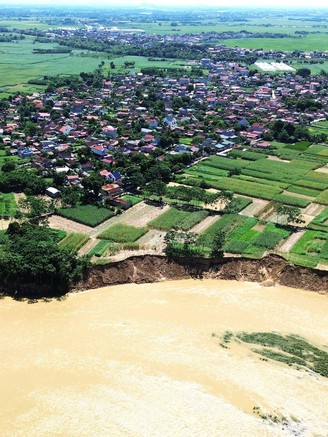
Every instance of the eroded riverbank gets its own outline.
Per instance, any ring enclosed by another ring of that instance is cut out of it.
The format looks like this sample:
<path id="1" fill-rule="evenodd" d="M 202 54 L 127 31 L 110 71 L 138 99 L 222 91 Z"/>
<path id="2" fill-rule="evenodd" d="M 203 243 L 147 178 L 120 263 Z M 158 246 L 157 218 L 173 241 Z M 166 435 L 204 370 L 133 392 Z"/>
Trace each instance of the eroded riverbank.
<path id="1" fill-rule="evenodd" d="M 276 284 L 324 293 L 328 293 L 328 271 L 316 270 L 292 265 L 277 255 L 271 255 L 258 260 L 238 258 L 224 258 L 223 260 L 183 258 L 177 259 L 172 259 L 162 256 L 145 255 L 132 257 L 125 260 L 101 266 L 94 266 L 84 280 L 76 285 L 75 291 L 111 285 L 134 283 L 144 283 L 191 278 L 196 279 L 219 279 L 256 282 L 269 286 Z"/>

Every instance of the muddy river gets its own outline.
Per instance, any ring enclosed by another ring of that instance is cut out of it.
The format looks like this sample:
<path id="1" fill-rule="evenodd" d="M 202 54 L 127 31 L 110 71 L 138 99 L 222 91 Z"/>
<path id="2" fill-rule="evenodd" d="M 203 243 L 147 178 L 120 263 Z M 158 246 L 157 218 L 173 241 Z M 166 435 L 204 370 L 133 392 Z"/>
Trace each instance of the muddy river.
<path id="1" fill-rule="evenodd" d="M 222 347 L 220 338 L 228 330 L 234 332 L 275 331 L 282 334 L 297 334 L 328 351 L 328 296 L 279 286 L 268 288 L 252 283 L 211 280 L 185 280 L 152 284 L 115 286 L 72 295 L 63 300 L 37 303 L 18 302 L 8 298 L 0 300 L 0 403 L 0 436 L 203 436 L 328 436 L 328 379 L 311 372 L 269 360 L 263 360 L 243 344 L 234 343 L 228 348 Z"/>

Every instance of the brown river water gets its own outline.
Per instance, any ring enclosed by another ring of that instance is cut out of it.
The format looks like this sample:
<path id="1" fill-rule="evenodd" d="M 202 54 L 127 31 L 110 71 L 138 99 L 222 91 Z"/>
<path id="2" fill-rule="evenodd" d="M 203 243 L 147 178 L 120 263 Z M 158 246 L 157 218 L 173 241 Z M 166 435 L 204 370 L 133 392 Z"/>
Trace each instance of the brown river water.
<path id="1" fill-rule="evenodd" d="M 203 436 L 328 436 L 328 378 L 271 361 L 263 361 L 244 345 L 232 344 L 228 350 L 220 346 L 220 336 L 226 331 L 274 331 L 301 335 L 322 348 L 328 348 L 328 296 L 279 286 L 268 288 L 252 283 L 211 280 L 185 280 L 150 284 L 116 286 L 70 295 L 63 300 L 37 303 L 17 302 L 7 297 L 0 301 L 0 403 L 0 436 L 7 436 Z M 288 418 L 288 424 L 274 423 L 253 413 L 254 406 L 264 413 Z"/>

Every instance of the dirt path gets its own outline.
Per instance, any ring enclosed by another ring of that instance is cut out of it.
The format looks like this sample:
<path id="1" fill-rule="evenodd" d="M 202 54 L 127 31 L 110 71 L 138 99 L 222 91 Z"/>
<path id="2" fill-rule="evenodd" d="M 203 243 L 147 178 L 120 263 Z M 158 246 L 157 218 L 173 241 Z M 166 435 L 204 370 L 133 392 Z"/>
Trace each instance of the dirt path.
<path id="1" fill-rule="evenodd" d="M 284 190 L 282 194 L 285 195 L 296 197 L 313 201 L 314 199 L 314 197 L 312 196 L 310 196 L 302 194 L 292 192 L 285 190 Z"/>
<path id="2" fill-rule="evenodd" d="M 323 173 L 328 173 L 328 165 L 326 165 L 324 166 L 319 168 L 315 170 L 316 172 Z"/>
<path id="3" fill-rule="evenodd" d="M 54 215 L 49 218 L 49 227 L 51 228 L 60 229 L 69 232 L 75 232 L 90 235 L 94 230 L 93 228 L 76 222 L 57 215 Z"/>
<path id="4" fill-rule="evenodd" d="M 150 205 L 144 202 L 140 202 L 128 210 L 116 216 L 109 219 L 96 227 L 92 229 L 91 236 L 95 236 L 107 229 L 110 226 L 115 224 L 122 223 L 138 227 L 142 227 L 148 224 L 148 222 L 152 220 L 170 208 L 168 204 L 163 207 Z"/>
<path id="5" fill-rule="evenodd" d="M 266 208 L 269 203 L 270 202 L 262 199 L 252 198 L 253 202 L 247 206 L 244 210 L 241 211 L 242 215 L 245 215 L 249 217 L 255 217 L 253 216 Z"/>
<path id="6" fill-rule="evenodd" d="M 163 253 L 165 245 L 164 242 L 164 237 L 166 233 L 166 232 L 158 230 L 153 229 L 148 232 L 138 240 L 138 242 L 143 249 L 150 249 L 155 251 L 160 254 L 161 253 Z"/>
<path id="7" fill-rule="evenodd" d="M 100 240 L 98 240 L 95 238 L 91 238 L 86 242 L 88 243 L 84 244 L 78 252 L 78 255 L 81 256 L 87 255 L 90 251 L 92 249 L 98 244 Z"/>
<path id="8" fill-rule="evenodd" d="M 303 213 L 304 215 L 308 215 L 314 217 L 315 217 L 322 212 L 325 208 L 325 206 L 314 203 L 310 203 L 304 210 Z"/>
<path id="9" fill-rule="evenodd" d="M 269 155 L 267 159 L 270 160 L 279 162 L 283 162 L 287 163 L 291 161 L 287 160 L 284 160 L 276 156 Z"/>
<path id="10" fill-rule="evenodd" d="M 213 216 L 209 216 L 197 224 L 192 228 L 191 227 L 190 232 L 194 232 L 198 234 L 200 234 L 201 233 L 215 222 L 219 220 L 220 218 L 220 216 L 215 215 Z"/>
<path id="11" fill-rule="evenodd" d="M 300 238 L 304 235 L 305 231 L 299 231 L 299 232 L 292 234 L 282 246 L 280 247 L 279 252 L 289 252 L 296 243 L 296 242 L 300 240 Z"/>

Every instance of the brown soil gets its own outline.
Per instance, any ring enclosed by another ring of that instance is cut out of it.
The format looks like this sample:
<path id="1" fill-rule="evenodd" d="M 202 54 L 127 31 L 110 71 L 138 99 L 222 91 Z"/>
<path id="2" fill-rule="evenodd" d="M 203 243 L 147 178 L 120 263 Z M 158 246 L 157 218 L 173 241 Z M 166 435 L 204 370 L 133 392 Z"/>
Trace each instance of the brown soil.
<path id="1" fill-rule="evenodd" d="M 282 258 L 276 255 L 271 255 L 259 260 L 228 258 L 221 260 L 195 259 L 169 259 L 163 256 L 156 256 L 147 255 L 132 257 L 124 260 L 106 265 L 93 267 L 85 279 L 76 285 L 75 291 L 96 288 L 111 285 L 116 285 L 130 283 L 147 283 L 168 280 L 195 278 L 207 278 L 258 282 L 264 285 L 271 286 L 275 284 L 315 291 L 324 294 L 328 294 L 328 272 L 291 265 Z"/>

